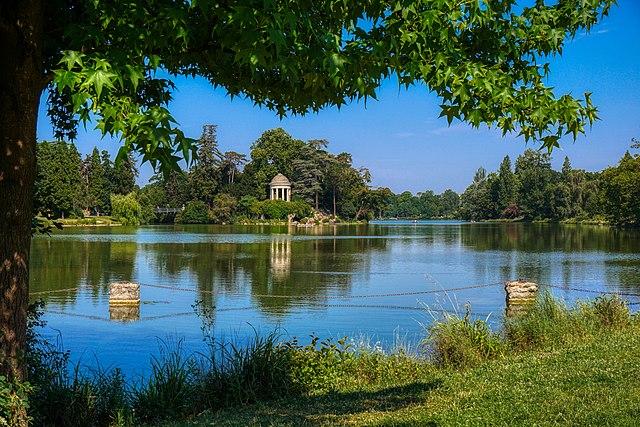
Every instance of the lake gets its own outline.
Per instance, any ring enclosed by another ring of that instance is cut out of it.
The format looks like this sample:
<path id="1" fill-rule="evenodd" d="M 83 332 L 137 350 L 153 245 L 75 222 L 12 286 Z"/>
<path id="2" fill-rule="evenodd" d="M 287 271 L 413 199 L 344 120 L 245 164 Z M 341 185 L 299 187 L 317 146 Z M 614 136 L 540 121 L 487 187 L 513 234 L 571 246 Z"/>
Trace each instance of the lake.
<path id="1" fill-rule="evenodd" d="M 66 228 L 49 236 L 35 236 L 32 245 L 31 278 L 32 300 L 38 298 L 45 300 L 46 337 L 61 337 L 64 347 L 72 351 L 73 360 L 90 366 L 121 367 L 129 375 L 144 374 L 150 355 L 157 354 L 162 341 L 174 346 L 179 340 L 187 351 L 203 350 L 202 319 L 195 314 L 194 305 L 210 313 L 214 337 L 241 342 L 256 333 L 266 334 L 277 329 L 284 338 L 297 337 L 304 341 L 313 333 L 323 338 L 361 337 L 390 346 L 398 339 L 415 343 L 423 336 L 423 328 L 445 311 L 463 312 L 467 303 L 475 315 L 498 323 L 505 309 L 504 281 L 523 277 L 546 286 L 569 304 L 598 294 L 577 290 L 640 293 L 640 230 L 590 226 L 508 223 L 466 223 L 451 221 L 381 221 L 363 225 L 345 225 L 310 228 L 279 226 L 175 226 Z M 140 312 L 109 313 L 109 282 L 132 281 L 142 284 Z M 629 296 L 630 303 L 640 304 L 640 297 Z"/>

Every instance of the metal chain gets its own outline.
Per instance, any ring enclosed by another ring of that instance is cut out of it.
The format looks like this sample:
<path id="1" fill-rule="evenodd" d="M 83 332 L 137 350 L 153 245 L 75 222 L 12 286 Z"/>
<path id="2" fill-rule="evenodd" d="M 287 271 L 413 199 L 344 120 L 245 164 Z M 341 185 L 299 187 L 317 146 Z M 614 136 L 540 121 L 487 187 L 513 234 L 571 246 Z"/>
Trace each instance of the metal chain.
<path id="1" fill-rule="evenodd" d="M 445 314 L 458 315 L 459 313 L 448 310 L 417 306 L 385 305 L 387 304 L 344 304 L 314 303 L 299 304 L 295 307 L 311 307 L 334 308 L 354 308 L 398 310 L 411 311 L 432 312 Z M 50 314 L 69 316 L 101 321 L 112 321 L 107 317 L 84 314 L 47 309 L 43 312 Z M 184 312 L 142 317 L 136 321 L 149 321 L 170 318 L 196 315 L 195 311 Z M 252 306 L 246 306 L 242 307 L 231 307 L 216 309 L 216 313 L 220 312 L 241 311 L 256 309 Z M 487 317 L 493 314 L 485 312 L 470 312 L 470 315 Z"/>
<path id="2" fill-rule="evenodd" d="M 602 291 L 590 289 L 579 288 L 571 287 L 566 287 L 561 285 L 543 284 L 540 286 L 544 286 L 556 289 L 567 290 L 579 292 L 591 293 L 600 294 L 606 294 L 622 296 L 631 297 L 640 297 L 640 294 L 636 293 L 623 292 L 613 291 Z"/>
<path id="3" fill-rule="evenodd" d="M 491 283 L 444 289 L 436 289 L 421 291 L 410 291 L 393 293 L 375 294 L 345 295 L 340 295 L 332 296 L 332 298 L 341 299 L 374 298 L 419 295 L 451 292 L 490 287 L 503 284 L 500 282 L 494 282 L 496 283 Z M 155 288 L 189 292 L 197 292 L 214 294 L 216 291 L 198 290 L 193 288 L 177 287 L 165 285 L 140 284 L 140 286 Z M 283 295 L 261 294 L 250 294 L 254 297 L 265 298 L 285 298 L 289 299 L 296 298 L 309 298 L 308 296 L 300 295 Z"/>

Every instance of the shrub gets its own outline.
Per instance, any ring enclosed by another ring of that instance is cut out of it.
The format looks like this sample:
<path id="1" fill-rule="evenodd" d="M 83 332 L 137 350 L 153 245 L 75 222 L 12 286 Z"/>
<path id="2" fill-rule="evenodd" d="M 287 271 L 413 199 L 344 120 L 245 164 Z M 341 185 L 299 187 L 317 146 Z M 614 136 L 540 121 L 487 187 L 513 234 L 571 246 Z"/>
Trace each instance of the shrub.
<path id="1" fill-rule="evenodd" d="M 14 383 L 7 380 L 4 376 L 0 376 L 0 426 L 12 427 L 27 424 L 28 395 L 31 390 L 30 386 L 27 384 Z"/>
<path id="2" fill-rule="evenodd" d="M 310 215 L 313 211 L 310 205 L 303 201 L 299 200 L 291 202 L 280 200 L 266 200 L 259 203 L 258 212 L 263 215 L 268 219 L 281 220 L 287 219 L 290 214 L 297 218 L 302 218 Z"/>
<path id="3" fill-rule="evenodd" d="M 300 200 L 295 200 L 292 202 L 290 202 L 290 209 L 289 213 L 293 214 L 297 218 L 303 218 L 311 216 L 313 213 L 313 209 L 309 204 L 304 201 Z"/>
<path id="4" fill-rule="evenodd" d="M 287 219 L 289 212 L 289 202 L 281 200 L 266 200 L 261 203 L 260 207 L 260 211 L 267 219 L 271 219 L 282 220 Z"/>
<path id="5" fill-rule="evenodd" d="M 150 378 L 134 391 L 133 404 L 134 411 L 139 418 L 147 422 L 165 419 L 179 419 L 193 413 L 196 400 L 193 380 L 188 358 L 183 358 L 179 345 L 176 350 L 163 352 L 160 358 L 153 358 L 151 363 L 152 371 Z"/>
<path id="6" fill-rule="evenodd" d="M 293 379 L 300 389 L 309 392 L 327 391 L 335 389 L 347 378 L 346 372 L 353 372 L 355 367 L 356 353 L 345 338 L 334 343 L 330 340 L 320 341 L 318 337 L 313 336 L 310 344 L 300 347 L 295 340 L 285 344 L 292 352 L 295 368 L 292 373 Z"/>
<path id="7" fill-rule="evenodd" d="M 236 211 L 237 200 L 233 197 L 229 195 L 225 194 L 218 194 L 213 200 L 213 207 L 209 213 L 211 218 L 213 222 L 220 223 L 226 223 L 230 222 Z"/>
<path id="8" fill-rule="evenodd" d="M 249 218 L 254 218 L 258 217 L 261 213 L 260 209 L 261 205 L 257 198 L 249 195 L 245 195 L 239 199 L 237 207 L 240 214 L 245 216 Z"/>
<path id="9" fill-rule="evenodd" d="M 434 323 L 429 329 L 427 338 L 423 342 L 433 361 L 437 366 L 459 368 L 464 368 L 476 366 L 486 360 L 500 357 L 506 353 L 507 348 L 500 335 L 493 332 L 485 321 L 479 320 L 473 321 L 469 319 L 470 314 L 468 310 L 463 318 L 453 315 L 447 315 L 444 320 Z"/>
<path id="10" fill-rule="evenodd" d="M 595 327 L 602 327 L 614 329 L 621 329 L 627 326 L 631 323 L 631 314 L 626 302 L 616 295 L 611 296 L 605 296 L 599 297 L 588 303 L 581 303 L 578 308 L 580 313 L 586 321 L 593 323 Z"/>
<path id="11" fill-rule="evenodd" d="M 111 195 L 112 217 L 124 225 L 139 225 L 142 221 L 142 209 L 134 193 L 130 193 L 126 195 Z"/>
<path id="12" fill-rule="evenodd" d="M 141 206 L 141 219 L 143 223 L 150 223 L 158 220 L 159 219 L 155 211 L 157 207 L 163 205 L 165 202 L 165 194 L 163 189 L 157 182 L 143 187 L 136 192 L 136 197 Z"/>
<path id="13" fill-rule="evenodd" d="M 205 224 L 210 222 L 209 214 L 209 210 L 207 206 L 204 202 L 198 200 L 194 200 L 187 203 L 183 210 L 176 215 L 175 220 L 176 223 L 189 224 Z"/>
<path id="14" fill-rule="evenodd" d="M 519 316 L 506 320 L 504 329 L 506 338 L 515 349 L 523 350 L 562 343 L 569 334 L 584 334 L 577 319 L 565 305 L 554 299 L 550 292 L 544 292 L 528 310 Z"/>

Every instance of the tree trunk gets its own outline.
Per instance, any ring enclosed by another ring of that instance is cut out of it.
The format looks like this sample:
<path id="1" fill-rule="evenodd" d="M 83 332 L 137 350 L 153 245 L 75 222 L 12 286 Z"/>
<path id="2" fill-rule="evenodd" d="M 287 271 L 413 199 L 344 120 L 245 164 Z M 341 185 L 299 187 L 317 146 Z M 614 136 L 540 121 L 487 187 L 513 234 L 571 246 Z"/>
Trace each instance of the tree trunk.
<path id="1" fill-rule="evenodd" d="M 25 346 L 28 299 L 28 271 L 31 235 L 32 203 L 36 170 L 36 130 L 39 102 L 44 82 L 42 71 L 42 17 L 40 0 L 9 0 L 0 6 L 0 113 L 0 355 L 0 373 L 10 379 L 19 381 L 25 379 L 25 368 L 22 357 Z"/>
<path id="2" fill-rule="evenodd" d="M 318 191 L 316 191 L 315 194 L 315 207 L 316 211 L 318 210 L 319 206 L 319 198 Z"/>
<path id="3" fill-rule="evenodd" d="M 336 188 L 334 185 L 333 190 L 333 213 L 334 219 L 336 216 Z"/>

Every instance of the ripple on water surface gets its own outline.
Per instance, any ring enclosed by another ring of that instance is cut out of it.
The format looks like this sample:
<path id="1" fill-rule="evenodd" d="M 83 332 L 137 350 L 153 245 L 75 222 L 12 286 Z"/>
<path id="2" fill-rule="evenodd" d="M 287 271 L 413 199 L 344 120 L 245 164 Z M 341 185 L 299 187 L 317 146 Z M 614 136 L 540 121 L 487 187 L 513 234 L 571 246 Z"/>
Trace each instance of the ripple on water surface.
<path id="1" fill-rule="evenodd" d="M 522 277 L 550 286 L 555 295 L 571 302 L 596 295 L 575 290 L 640 292 L 640 232 L 636 230 L 616 230 L 605 227 L 522 224 L 475 224 L 431 221 L 427 222 L 380 222 L 364 225 L 300 229 L 283 226 L 215 226 L 103 227 L 70 229 L 34 239 L 32 249 L 31 291 L 46 302 L 47 333 L 53 336 L 60 331 L 66 348 L 89 365 L 98 360 L 104 366 L 121 366 L 128 372 L 135 372 L 150 355 L 158 351 L 158 339 L 173 341 L 183 338 L 188 349 L 202 349 L 201 321 L 194 313 L 194 304 L 212 314 L 213 335 L 243 340 L 257 331 L 267 333 L 278 327 L 284 336 L 308 337 L 312 333 L 325 337 L 360 336 L 364 334 L 389 345 L 401 334 L 417 341 L 424 325 L 444 310 L 458 310 L 468 302 L 476 314 L 498 320 L 504 309 L 503 281 Z M 142 302 L 139 312 L 125 313 L 124 321 L 109 311 L 108 284 L 124 280 L 142 283 Z"/>

